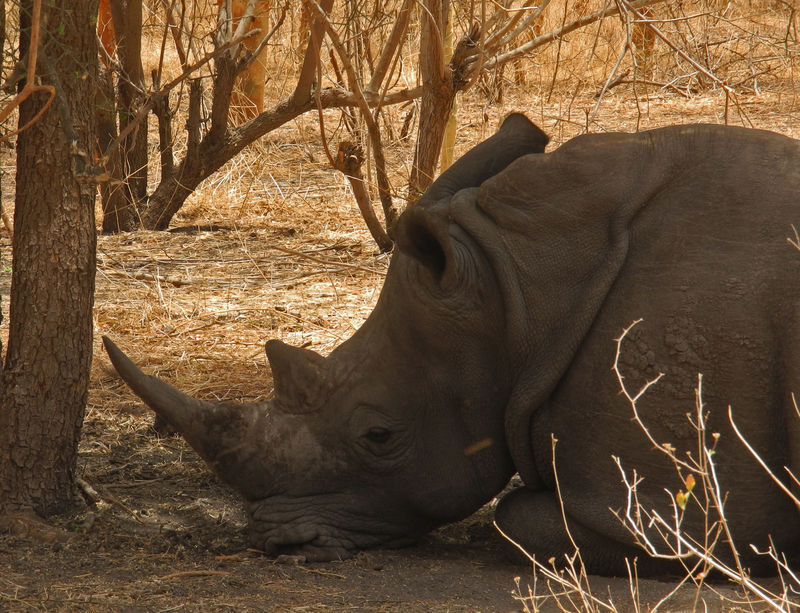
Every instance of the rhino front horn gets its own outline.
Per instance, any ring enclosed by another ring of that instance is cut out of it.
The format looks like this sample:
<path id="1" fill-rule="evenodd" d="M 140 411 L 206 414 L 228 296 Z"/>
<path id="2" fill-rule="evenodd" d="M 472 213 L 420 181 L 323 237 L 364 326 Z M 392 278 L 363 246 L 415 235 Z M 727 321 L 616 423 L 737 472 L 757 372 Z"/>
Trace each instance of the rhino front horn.
<path id="1" fill-rule="evenodd" d="M 117 372 L 137 396 L 143 400 L 149 407 L 175 429 L 206 459 L 212 459 L 205 453 L 207 433 L 203 426 L 209 417 L 219 412 L 220 406 L 191 397 L 165 382 L 141 371 L 127 355 L 123 352 L 107 337 L 102 336 L 103 344 Z"/>
<path id="2" fill-rule="evenodd" d="M 272 406 L 285 413 L 294 414 L 311 413 L 319 409 L 328 397 L 329 389 L 325 358 L 313 351 L 288 345 L 278 340 L 269 340 L 264 347 L 272 370 L 275 396 Z"/>

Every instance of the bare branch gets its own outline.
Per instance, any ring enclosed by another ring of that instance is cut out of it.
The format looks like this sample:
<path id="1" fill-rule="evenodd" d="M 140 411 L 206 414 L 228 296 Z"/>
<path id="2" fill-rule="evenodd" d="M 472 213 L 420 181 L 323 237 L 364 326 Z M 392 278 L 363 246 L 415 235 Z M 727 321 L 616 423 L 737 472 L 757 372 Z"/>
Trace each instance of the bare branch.
<path id="1" fill-rule="evenodd" d="M 334 28 L 323 11 L 322 7 L 313 0 L 310 0 L 308 4 L 316 13 L 317 19 L 321 21 L 334 47 L 339 55 L 348 76 L 348 80 L 357 104 L 367 126 L 376 167 L 376 174 L 379 194 L 386 218 L 387 228 L 391 231 L 398 215 L 392 204 L 391 193 L 391 186 L 388 179 L 380 130 L 361 89 L 356 72 Z"/>
<path id="2" fill-rule="evenodd" d="M 773 472 L 759 454 L 740 431 L 733 418 L 732 407 L 728 405 L 728 418 L 732 428 L 739 439 L 748 450 L 752 456 L 771 478 L 774 483 L 793 501 L 800 512 L 800 500 Z M 783 467 L 796 484 L 800 485 L 797 476 L 793 475 L 788 467 Z"/>
<path id="3" fill-rule="evenodd" d="M 35 79 L 40 33 L 41 11 L 41 0 L 34 0 L 33 4 L 30 39 L 28 48 L 27 69 L 24 88 L 0 111 L 0 123 L 6 120 L 13 110 L 19 106 L 31 95 L 38 92 L 47 92 L 50 96 L 34 117 L 23 126 L 12 132 L 5 134 L 0 138 L 0 142 L 7 140 L 23 131 L 35 123 L 48 109 L 56 96 L 55 87 L 48 85 L 35 85 Z"/>
<path id="4" fill-rule="evenodd" d="M 496 55 L 485 62 L 485 69 L 490 69 L 514 59 L 525 55 L 536 48 L 564 36 L 569 33 L 609 16 L 617 14 L 619 10 L 618 6 L 613 5 L 566 24 L 559 28 L 546 34 L 537 37 L 530 41 L 507 52 Z M 666 0 L 638 0 L 634 2 L 626 3 L 629 10 L 645 6 L 661 3 Z"/>
<path id="5" fill-rule="evenodd" d="M 507 45 L 511 44 L 514 40 L 526 31 L 532 31 L 532 24 L 542 13 L 548 5 L 551 0 L 543 0 L 537 8 L 528 14 L 522 22 L 511 32 L 506 35 L 507 30 L 505 28 L 492 35 L 492 41 L 487 40 L 487 47 L 496 41 L 495 36 L 499 34 L 502 38 L 496 45 L 496 49 L 501 49 Z M 520 10 L 520 15 L 523 13 Z"/>
<path id="6" fill-rule="evenodd" d="M 364 178 L 361 170 L 361 166 L 364 160 L 363 149 L 351 142 L 344 141 L 339 144 L 338 152 L 333 166 L 348 178 L 359 209 L 371 234 L 383 253 L 392 250 L 393 242 L 386 233 L 377 218 L 371 204 L 369 195 L 365 187 Z"/>
<path id="7" fill-rule="evenodd" d="M 383 47 L 381 54 L 375 67 L 369 84 L 364 88 L 365 92 L 375 94 L 379 89 L 393 60 L 405 34 L 409 21 L 411 13 L 411 6 L 412 0 L 404 0 L 403 4 L 389 36 Z"/>
<path id="8" fill-rule="evenodd" d="M 316 17 L 310 27 L 308 43 L 301 71 L 294 91 L 290 99 L 290 105 L 303 104 L 310 96 L 317 69 L 317 64 L 321 46 L 325 25 L 324 21 Z M 333 4 L 333 0 L 321 0 L 318 7 L 326 17 L 329 14 Z M 316 86 L 321 88 L 321 83 Z"/>

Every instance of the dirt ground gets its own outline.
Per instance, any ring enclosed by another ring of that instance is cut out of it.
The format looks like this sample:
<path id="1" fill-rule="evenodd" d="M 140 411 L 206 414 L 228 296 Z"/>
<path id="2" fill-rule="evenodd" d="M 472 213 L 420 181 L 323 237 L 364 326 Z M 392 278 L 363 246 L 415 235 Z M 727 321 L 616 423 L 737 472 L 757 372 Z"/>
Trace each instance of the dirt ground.
<path id="1" fill-rule="evenodd" d="M 82 459 L 84 476 L 105 499 L 81 516 L 55 526 L 26 526 L 27 534 L 0 537 L 0 611 L 261 611 L 500 612 L 524 610 L 531 578 L 530 570 L 508 564 L 500 549 L 500 541 L 491 524 L 491 510 L 486 508 L 464 522 L 440 529 L 417 546 L 395 551 L 363 552 L 352 560 L 323 564 L 281 564 L 248 549 L 243 537 L 244 517 L 235 497 L 217 482 L 202 462 L 177 438 L 158 439 L 145 423 L 128 431 L 100 457 Z M 610 591 L 619 611 L 634 610 L 626 580 L 592 577 L 593 590 L 606 599 Z M 675 582 L 641 581 L 639 589 L 640 605 L 646 610 L 674 588 Z M 686 587 L 664 610 L 684 611 L 693 609 L 694 591 Z M 102 424 L 89 422 L 83 440 L 104 440 Z M 719 596 L 707 591 L 702 597 L 709 611 L 723 610 Z M 726 598 L 734 597 L 732 588 L 721 586 Z M 559 611 L 552 602 L 538 610 Z"/>
<path id="2" fill-rule="evenodd" d="M 99 335 L 108 334 L 145 369 L 202 398 L 266 399 L 272 387 L 262 343 L 275 337 L 325 353 L 349 336 L 368 314 L 376 299 L 389 258 L 377 254 L 341 177 L 308 160 L 315 137 L 312 122 L 299 121 L 264 138 L 258 153 L 233 162 L 191 200 L 174 224 L 186 230 L 168 233 L 142 232 L 99 238 L 95 321 L 95 361 L 78 465 L 79 477 L 98 494 L 83 514 L 47 525 L 20 521 L 9 534 L 0 536 L 0 611 L 516 611 L 530 609 L 531 568 L 511 566 L 503 557 L 500 538 L 491 524 L 491 504 L 464 522 L 437 530 L 417 546 L 400 550 L 364 552 L 352 560 L 323 564 L 279 563 L 247 548 L 242 507 L 180 438 L 158 435 L 144 406 L 119 382 L 100 346 Z M 718 96 L 687 101 L 653 97 L 644 108 L 621 95 L 606 102 L 616 128 L 629 130 L 690 121 L 720 122 L 723 110 Z M 640 582 L 637 602 L 632 602 L 627 579 L 590 578 L 594 594 L 613 601 L 619 611 L 646 610 L 676 586 L 676 580 Z M 796 97 L 755 97 L 741 100 L 754 124 L 797 137 L 800 124 Z M 698 595 L 687 586 L 659 610 L 729 610 L 733 605 L 711 589 Z M 489 133 L 507 111 L 527 109 L 525 105 L 488 108 L 486 122 L 464 124 L 458 133 L 461 151 Z M 580 122 L 552 121 L 561 111 L 541 105 L 529 114 L 552 134 L 556 145 L 581 129 Z M 2 274 L 3 310 L 8 310 L 8 270 Z M 733 588 L 723 585 L 715 588 L 728 599 L 735 598 Z M 0 245 L 4 258 L 10 249 L 7 235 Z M 557 610 L 552 600 L 539 610 Z"/>

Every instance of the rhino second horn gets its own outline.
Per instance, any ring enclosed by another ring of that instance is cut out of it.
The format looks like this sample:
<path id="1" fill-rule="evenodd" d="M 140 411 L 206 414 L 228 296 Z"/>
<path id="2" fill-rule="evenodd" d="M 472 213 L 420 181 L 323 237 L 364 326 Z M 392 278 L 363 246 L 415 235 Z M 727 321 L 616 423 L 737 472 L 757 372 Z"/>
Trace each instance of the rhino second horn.
<path id="1" fill-rule="evenodd" d="M 284 413 L 291 414 L 311 413 L 319 409 L 327 398 L 330 388 L 328 380 L 326 359 L 312 350 L 295 347 L 274 339 L 266 343 L 265 350 L 273 375 L 275 397 L 273 403 L 274 407 Z"/>
<path id="2" fill-rule="evenodd" d="M 191 430 L 197 423 L 197 414 L 211 410 L 216 407 L 211 403 L 194 398 L 184 393 L 158 378 L 148 375 L 141 371 L 127 355 L 123 352 L 107 337 L 103 336 L 102 341 L 114 367 L 122 378 L 138 397 L 142 399 L 149 407 L 188 439 L 194 434 Z"/>

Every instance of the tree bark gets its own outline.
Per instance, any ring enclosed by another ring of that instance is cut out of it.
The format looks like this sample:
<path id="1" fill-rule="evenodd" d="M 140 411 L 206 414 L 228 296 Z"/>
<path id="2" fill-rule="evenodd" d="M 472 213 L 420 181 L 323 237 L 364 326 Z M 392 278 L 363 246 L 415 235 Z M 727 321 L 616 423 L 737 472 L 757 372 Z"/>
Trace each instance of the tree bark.
<path id="1" fill-rule="evenodd" d="M 450 67 L 445 63 L 443 37 L 449 16 L 449 0 L 425 0 L 421 14 L 420 52 L 419 63 L 424 88 L 421 103 L 417 144 L 409 184 L 409 201 L 414 202 L 433 181 L 440 154 L 445 127 L 456 92 Z"/>
<path id="2" fill-rule="evenodd" d="M 349 180 L 356 201 L 363 218 L 373 238 L 382 252 L 388 252 L 392 249 L 394 242 L 384 230 L 373 209 L 370 197 L 366 188 L 361 167 L 364 160 L 364 156 L 362 148 L 349 141 L 344 141 L 339 143 L 337 155 L 334 161 L 334 167 L 345 175 Z"/>
<path id="3" fill-rule="evenodd" d="M 92 312 L 95 266 L 94 184 L 76 181 L 72 166 L 83 162 L 93 147 L 92 99 L 97 73 L 97 50 L 94 24 L 98 0 L 50 0 L 42 7 L 39 79 L 55 87 L 58 97 L 38 121 L 18 135 L 15 224 L 9 337 L 0 393 L 0 511 L 31 510 L 42 516 L 73 509 L 81 502 L 74 483 L 78 439 L 86 402 L 92 346 Z M 20 106 L 19 125 L 24 125 L 38 112 L 47 96 L 35 93 Z M 22 24 L 22 44 L 29 40 L 31 0 L 24 0 L 20 5 L 27 22 Z"/>
<path id="4" fill-rule="evenodd" d="M 138 226 L 137 211 L 147 199 L 147 122 L 143 123 L 128 136 L 114 153 L 109 168 L 116 183 L 103 190 L 103 233 L 131 230 Z M 118 103 L 119 131 L 123 130 L 133 119 L 143 103 L 144 79 L 141 57 L 142 11 L 142 0 L 111 0 L 111 10 L 117 47 L 116 52 L 121 68 L 118 80 Z"/>

